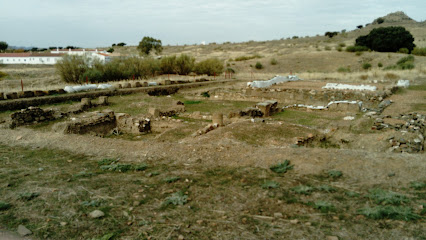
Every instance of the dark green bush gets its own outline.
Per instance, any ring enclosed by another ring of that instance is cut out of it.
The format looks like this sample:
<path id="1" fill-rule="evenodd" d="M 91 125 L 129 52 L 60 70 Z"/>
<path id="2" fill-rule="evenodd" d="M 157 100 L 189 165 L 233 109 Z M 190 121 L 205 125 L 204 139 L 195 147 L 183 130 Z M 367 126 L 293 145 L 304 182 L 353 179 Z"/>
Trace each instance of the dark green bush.
<path id="1" fill-rule="evenodd" d="M 259 62 L 257 62 L 256 61 L 255 68 L 261 70 L 259 69 L 263 69 L 263 65 Z"/>
<path id="2" fill-rule="evenodd" d="M 176 66 L 176 72 L 180 75 L 187 75 L 193 71 L 195 64 L 195 58 L 185 54 L 182 54 L 178 57 L 177 57 L 175 62 Z"/>
<path id="3" fill-rule="evenodd" d="M 383 64 L 380 62 L 379 61 L 378 66 L 379 68 L 383 67 Z"/>
<path id="4" fill-rule="evenodd" d="M 370 63 L 364 63 L 362 66 L 363 69 L 366 70 L 370 69 L 372 66 Z"/>
<path id="5" fill-rule="evenodd" d="M 85 72 L 88 68 L 87 59 L 84 58 L 79 56 L 71 55 L 65 55 L 62 59 L 57 62 L 55 66 L 56 66 L 57 71 L 64 82 L 71 83 L 81 83 L 81 77 Z"/>
<path id="6" fill-rule="evenodd" d="M 410 32 L 403 27 L 382 27 L 373 29 L 368 35 L 357 37 L 355 46 L 363 46 L 367 47 L 372 50 L 380 52 L 397 52 L 400 48 L 405 48 L 409 50 L 409 52 L 412 51 L 415 46 L 414 43 L 414 39 Z"/>
<path id="7" fill-rule="evenodd" d="M 162 73 L 165 74 L 175 74 L 176 72 L 176 56 L 169 56 L 167 57 L 163 57 L 160 62 L 160 68 Z"/>
<path id="8" fill-rule="evenodd" d="M 0 79 L 7 76 L 8 74 L 1 71 L 0 72 Z"/>
<path id="9" fill-rule="evenodd" d="M 397 51 L 400 53 L 408 54 L 409 52 L 410 51 L 406 48 L 401 48 Z"/>

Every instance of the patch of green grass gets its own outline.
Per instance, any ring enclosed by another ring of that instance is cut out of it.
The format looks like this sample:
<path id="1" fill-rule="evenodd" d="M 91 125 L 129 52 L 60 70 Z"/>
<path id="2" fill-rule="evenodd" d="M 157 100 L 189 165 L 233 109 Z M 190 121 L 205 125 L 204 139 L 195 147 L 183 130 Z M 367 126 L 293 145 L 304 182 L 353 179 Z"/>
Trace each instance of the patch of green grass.
<path id="1" fill-rule="evenodd" d="M 270 167 L 270 170 L 276 173 L 285 173 L 289 170 L 292 170 L 294 167 L 294 165 L 290 165 L 290 161 L 288 160 L 286 160 L 281 163 L 274 165 Z"/>
<path id="2" fill-rule="evenodd" d="M 368 207 L 361 209 L 358 210 L 358 213 L 364 215 L 368 218 L 377 220 L 382 219 L 387 219 L 402 220 L 407 221 L 416 220 L 421 218 L 420 216 L 412 212 L 412 209 L 408 207 L 398 206 L 377 206 L 373 208 Z"/>
<path id="3" fill-rule="evenodd" d="M 114 233 L 110 233 L 106 234 L 99 238 L 92 238 L 89 240 L 110 240 L 114 239 L 114 238 L 116 234 Z"/>
<path id="4" fill-rule="evenodd" d="M 265 182 L 260 186 L 264 189 L 274 189 L 279 187 L 279 183 L 278 183 L 274 181 L 269 181 L 269 180 Z"/>
<path id="5" fill-rule="evenodd" d="M 426 188 L 426 183 L 424 182 L 420 182 L 414 181 L 410 183 L 410 187 L 416 190 L 421 190 Z"/>
<path id="6" fill-rule="evenodd" d="M 104 158 L 106 159 L 103 159 L 99 161 L 98 162 L 98 166 L 108 165 L 113 164 L 117 162 L 117 159 L 108 158 Z"/>
<path id="7" fill-rule="evenodd" d="M 39 196 L 41 194 L 37 192 L 24 192 L 19 194 L 19 198 L 20 200 L 29 201 Z"/>
<path id="8" fill-rule="evenodd" d="M 333 178 L 340 178 L 343 174 L 341 171 L 337 170 L 329 170 L 328 172 L 328 176 L 332 177 Z"/>
<path id="9" fill-rule="evenodd" d="M 180 180 L 181 178 L 177 176 L 173 176 L 175 177 L 169 177 L 162 180 L 167 183 L 172 183 Z"/>
<path id="10" fill-rule="evenodd" d="M 133 168 L 131 164 L 111 164 L 109 165 L 104 165 L 100 166 L 100 169 L 105 171 L 122 172 L 126 172 L 132 170 L 132 168 Z"/>
<path id="11" fill-rule="evenodd" d="M 296 124 L 311 126 L 312 126 L 316 125 L 318 120 L 332 120 L 329 117 L 315 113 L 305 112 L 295 110 L 291 110 L 287 109 L 284 111 L 276 114 L 272 117 L 276 120 L 285 121 Z"/>
<path id="12" fill-rule="evenodd" d="M 296 193 L 300 194 L 309 195 L 314 191 L 314 188 L 309 186 L 304 185 L 300 185 L 298 186 L 291 189 L 291 190 L 295 192 Z"/>
<path id="13" fill-rule="evenodd" d="M 394 205 L 399 205 L 403 203 L 406 203 L 410 200 L 405 196 L 391 191 L 387 191 L 382 189 L 377 188 L 375 189 L 370 189 L 369 192 L 368 198 L 372 199 L 376 204 L 381 204 L 385 205 L 389 204 Z"/>
<path id="14" fill-rule="evenodd" d="M 8 203 L 3 201 L 0 201 L 0 211 L 2 211 L 7 210 L 11 208 L 11 204 Z"/>
<path id="15" fill-rule="evenodd" d="M 358 197 L 361 195 L 359 193 L 350 191 L 346 191 L 348 192 L 345 192 L 345 196 L 346 195 L 349 197 Z"/>
<path id="16" fill-rule="evenodd" d="M 313 203 L 313 207 L 316 209 L 320 210 L 323 213 L 327 213 L 331 211 L 335 211 L 336 210 L 334 205 L 331 203 L 325 201 L 321 201 L 321 200 Z"/>
<path id="17" fill-rule="evenodd" d="M 407 88 L 408 90 L 421 91 L 426 91 L 426 83 L 421 83 L 423 84 L 415 85 L 411 85 Z"/>
<path id="18" fill-rule="evenodd" d="M 188 196 L 186 195 L 181 191 L 174 193 L 165 199 L 165 200 L 162 204 L 163 207 L 165 207 L 169 205 L 184 205 L 186 204 L 188 200 Z"/>
<path id="19" fill-rule="evenodd" d="M 184 101 L 184 103 L 185 105 L 198 104 L 202 103 L 202 101 L 190 100 L 186 100 L 188 101 Z"/>
<path id="20" fill-rule="evenodd" d="M 334 188 L 328 185 L 321 185 L 315 188 L 317 189 L 317 190 L 325 192 L 334 192 L 338 191 Z"/>

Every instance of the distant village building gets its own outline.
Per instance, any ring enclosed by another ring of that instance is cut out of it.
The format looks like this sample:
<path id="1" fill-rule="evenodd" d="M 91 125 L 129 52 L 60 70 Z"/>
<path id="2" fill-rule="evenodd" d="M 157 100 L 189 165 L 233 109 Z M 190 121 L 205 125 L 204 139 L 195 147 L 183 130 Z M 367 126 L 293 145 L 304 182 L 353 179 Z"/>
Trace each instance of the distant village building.
<path id="1" fill-rule="evenodd" d="M 70 55 L 85 56 L 92 60 L 96 59 L 104 63 L 110 61 L 110 57 L 106 51 L 102 50 L 98 51 L 97 49 L 93 50 L 79 49 L 56 49 L 58 50 L 53 50 L 49 53 L 36 53 L 32 52 L 20 53 L 0 53 L 0 64 L 30 64 L 53 65 L 57 63 L 64 55 Z"/>

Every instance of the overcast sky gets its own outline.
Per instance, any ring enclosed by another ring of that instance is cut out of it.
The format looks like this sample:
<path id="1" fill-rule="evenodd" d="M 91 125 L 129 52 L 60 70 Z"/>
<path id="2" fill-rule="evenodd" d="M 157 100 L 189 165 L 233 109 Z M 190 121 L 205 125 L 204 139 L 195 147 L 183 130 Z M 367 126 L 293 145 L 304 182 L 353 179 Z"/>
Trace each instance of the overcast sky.
<path id="1" fill-rule="evenodd" d="M 359 0 L 355 1 L 335 0 L 235 0 L 231 1 L 219 0 L 210 1 L 192 0 L 170 0 L 166 1 L 144 0 L 0 0 L 0 40 L 14 46 L 34 46 L 39 47 L 76 45 L 82 47 L 104 47 L 121 41 L 134 46 L 146 35 L 162 40 L 163 44 L 179 45 L 206 42 L 240 42 L 252 40 L 270 40 L 298 36 L 311 36 L 329 31 L 353 30 L 357 25 L 369 23 L 377 18 L 396 11 L 403 11 L 410 17 L 417 21 L 426 21 L 426 0 Z"/>

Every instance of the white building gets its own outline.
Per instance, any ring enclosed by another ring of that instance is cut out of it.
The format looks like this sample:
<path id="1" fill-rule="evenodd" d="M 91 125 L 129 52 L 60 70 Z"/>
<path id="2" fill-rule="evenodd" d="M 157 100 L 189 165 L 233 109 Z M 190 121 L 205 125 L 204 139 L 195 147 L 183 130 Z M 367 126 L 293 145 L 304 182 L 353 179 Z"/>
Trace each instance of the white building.
<path id="1" fill-rule="evenodd" d="M 54 64 L 62 58 L 63 54 L 38 53 L 31 53 L 27 52 L 29 53 L 0 53 L 0 64 L 43 64 L 52 65 Z"/>
<path id="2" fill-rule="evenodd" d="M 64 55 L 72 55 L 83 56 L 87 57 L 92 60 L 97 59 L 104 63 L 110 61 L 110 57 L 106 51 L 98 51 L 97 49 L 93 50 L 77 49 L 70 49 L 66 50 L 60 49 L 62 50 L 56 49 L 58 50 L 52 51 L 49 53 L 34 53 L 30 52 L 22 53 L 0 53 L 0 64 L 40 64 L 53 65 L 57 63 Z"/>

